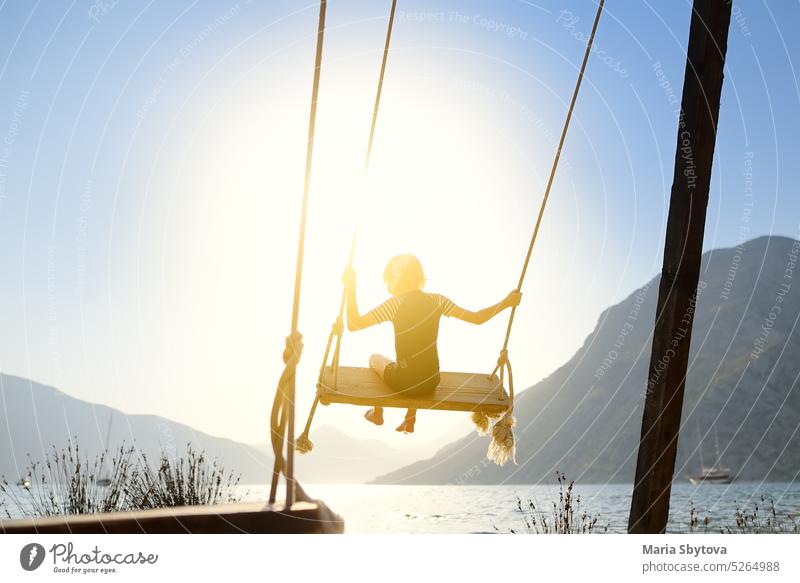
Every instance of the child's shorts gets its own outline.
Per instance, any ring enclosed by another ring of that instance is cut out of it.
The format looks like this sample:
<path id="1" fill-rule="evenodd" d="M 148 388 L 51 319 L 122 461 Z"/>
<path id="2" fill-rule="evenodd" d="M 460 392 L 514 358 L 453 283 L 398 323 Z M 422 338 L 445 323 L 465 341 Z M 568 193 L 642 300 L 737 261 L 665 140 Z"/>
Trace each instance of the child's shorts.
<path id="1" fill-rule="evenodd" d="M 440 376 L 438 371 L 431 375 L 421 375 L 416 371 L 411 368 L 398 365 L 395 361 L 386 366 L 384 373 L 384 381 L 391 388 L 400 393 L 411 396 L 419 396 L 428 395 L 434 391 L 440 382 Z"/>

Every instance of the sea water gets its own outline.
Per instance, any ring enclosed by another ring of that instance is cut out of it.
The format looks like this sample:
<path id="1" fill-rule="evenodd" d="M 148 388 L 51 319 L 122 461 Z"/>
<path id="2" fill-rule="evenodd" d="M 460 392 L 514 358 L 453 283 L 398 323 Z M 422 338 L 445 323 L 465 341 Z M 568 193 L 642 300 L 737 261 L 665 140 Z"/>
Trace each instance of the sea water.
<path id="1" fill-rule="evenodd" d="M 308 494 L 323 501 L 346 521 L 346 533 L 484 533 L 525 531 L 523 519 L 518 509 L 518 498 L 525 508 L 530 500 L 549 514 L 559 495 L 558 485 L 509 485 L 487 486 L 430 485 L 303 484 Z M 688 532 L 691 509 L 695 509 L 701 519 L 709 517 L 708 531 L 713 532 L 733 524 L 737 507 L 749 513 L 757 503 L 764 519 L 770 500 L 774 500 L 780 516 L 791 524 L 790 515 L 800 524 L 800 483 L 753 483 L 737 482 L 727 485 L 675 483 L 672 489 L 669 532 Z M 580 511 L 598 517 L 598 531 L 625 532 L 633 486 L 620 484 L 590 485 L 577 484 L 573 496 L 580 496 Z M 239 485 L 236 493 L 244 500 L 266 500 L 267 485 Z M 1 515 L 4 519 L 6 507 L 14 517 L 19 517 L 19 510 L 7 503 Z"/>
<path id="2" fill-rule="evenodd" d="M 558 486 L 538 485 L 461 486 L 457 485 L 432 486 L 325 484 L 303 484 L 307 494 L 324 501 L 331 509 L 344 518 L 347 533 L 484 533 L 516 531 L 525 532 L 525 527 L 516 502 L 519 498 L 525 508 L 530 500 L 548 513 L 559 496 Z M 765 484 L 740 482 L 726 485 L 675 483 L 672 489 L 669 532 L 688 532 L 692 507 L 698 512 L 701 522 L 706 515 L 709 519 L 708 531 L 715 532 L 727 525 L 734 525 L 736 509 L 752 512 L 754 504 L 758 504 L 762 518 L 766 518 L 769 502 L 774 499 L 778 512 L 785 517 L 790 514 L 800 523 L 800 483 L 777 483 Z M 575 485 L 574 496 L 580 496 L 580 510 L 592 516 L 599 515 L 598 524 L 608 528 L 608 532 L 626 532 L 632 489 L 632 485 L 608 484 L 604 485 Z M 247 499 L 263 499 L 265 489 L 261 486 L 239 486 Z"/>

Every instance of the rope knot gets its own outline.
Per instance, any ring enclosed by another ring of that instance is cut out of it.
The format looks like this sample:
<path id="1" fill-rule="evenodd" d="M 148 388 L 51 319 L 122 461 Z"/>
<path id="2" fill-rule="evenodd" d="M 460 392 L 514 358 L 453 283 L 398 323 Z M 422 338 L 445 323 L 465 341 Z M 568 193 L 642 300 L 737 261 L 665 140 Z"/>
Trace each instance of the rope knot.
<path id="1" fill-rule="evenodd" d="M 288 368 L 295 368 L 299 361 L 303 350 L 302 334 L 298 331 L 294 330 L 290 335 L 286 337 L 285 347 L 283 354 L 283 360 L 287 367 Z"/>
<path id="2" fill-rule="evenodd" d="M 338 336 L 343 335 L 344 325 L 342 317 L 337 317 L 337 318 L 332 327 L 332 334 Z"/>
<path id="3" fill-rule="evenodd" d="M 502 349 L 497 360 L 497 366 L 500 367 L 504 365 L 508 364 L 509 360 L 508 359 L 508 350 L 506 349 Z"/>

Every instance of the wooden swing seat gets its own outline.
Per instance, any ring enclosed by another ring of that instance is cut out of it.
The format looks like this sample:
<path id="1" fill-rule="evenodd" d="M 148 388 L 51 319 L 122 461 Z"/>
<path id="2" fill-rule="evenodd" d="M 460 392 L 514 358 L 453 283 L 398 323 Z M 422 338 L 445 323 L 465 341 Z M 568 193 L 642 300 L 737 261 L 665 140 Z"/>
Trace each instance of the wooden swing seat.
<path id="1" fill-rule="evenodd" d="M 491 377 L 484 373 L 442 372 L 440 385 L 429 395 L 422 397 L 405 395 L 389 388 L 371 368 L 339 367 L 338 371 L 337 388 L 333 388 L 333 367 L 326 366 L 317 387 L 320 402 L 324 405 L 334 403 L 364 406 L 376 406 L 470 412 L 481 411 L 493 416 L 504 413 L 509 407 L 509 396 L 496 375 Z"/>

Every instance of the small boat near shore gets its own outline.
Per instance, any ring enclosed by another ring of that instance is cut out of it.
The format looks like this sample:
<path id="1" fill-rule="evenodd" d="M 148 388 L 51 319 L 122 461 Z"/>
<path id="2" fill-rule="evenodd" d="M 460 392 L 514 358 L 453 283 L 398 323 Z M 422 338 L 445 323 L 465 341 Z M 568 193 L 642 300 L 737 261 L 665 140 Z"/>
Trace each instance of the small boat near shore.
<path id="1" fill-rule="evenodd" d="M 716 426 L 714 426 L 715 456 L 715 461 L 713 465 L 708 467 L 703 463 L 702 446 L 702 441 L 700 447 L 700 454 L 701 470 L 699 474 L 687 477 L 692 485 L 699 485 L 704 483 L 713 484 L 731 484 L 734 480 L 734 474 L 730 468 L 720 466 L 720 459 L 719 444 Z M 698 437 L 700 432 L 698 424 Z"/>
<path id="2" fill-rule="evenodd" d="M 689 476 L 689 480 L 692 485 L 698 485 L 703 483 L 716 484 L 728 484 L 732 483 L 734 479 L 731 470 L 728 468 L 722 468 L 714 466 L 716 467 L 705 468 L 707 467 L 702 468 L 700 474 L 693 476 Z"/>

